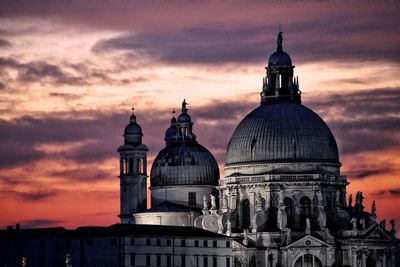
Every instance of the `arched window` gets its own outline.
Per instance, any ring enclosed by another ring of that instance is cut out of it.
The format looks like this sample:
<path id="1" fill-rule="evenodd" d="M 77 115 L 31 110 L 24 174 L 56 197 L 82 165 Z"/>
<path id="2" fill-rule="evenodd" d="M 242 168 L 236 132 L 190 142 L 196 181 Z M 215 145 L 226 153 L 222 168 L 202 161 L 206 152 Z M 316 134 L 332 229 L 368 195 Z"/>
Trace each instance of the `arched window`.
<path id="1" fill-rule="evenodd" d="M 122 161 L 122 174 L 126 174 L 127 172 L 127 161 L 128 160 L 124 159 Z"/>
<path id="2" fill-rule="evenodd" d="M 287 215 L 287 227 L 290 228 L 292 227 L 293 223 L 293 201 L 289 197 L 285 197 L 287 198 L 284 198 L 285 211 Z"/>
<path id="3" fill-rule="evenodd" d="M 142 163 L 142 159 L 139 158 L 138 161 L 138 172 L 139 174 L 143 173 L 142 168 L 143 167 Z"/>
<path id="4" fill-rule="evenodd" d="M 300 200 L 300 223 L 302 228 L 305 228 L 306 224 L 306 219 L 309 218 L 311 219 L 311 200 L 307 197 L 302 197 Z"/>
<path id="5" fill-rule="evenodd" d="M 131 158 L 129 158 L 128 173 L 133 173 L 133 159 Z"/>
<path id="6" fill-rule="evenodd" d="M 242 215 L 242 228 L 244 229 L 248 229 L 250 226 L 250 203 L 248 199 L 245 199 L 242 203 L 241 211 Z"/>
<path id="7" fill-rule="evenodd" d="M 319 258 L 314 255 L 310 254 L 306 254 L 301 256 L 295 261 L 294 267 L 322 267 L 322 263 L 319 259 Z"/>

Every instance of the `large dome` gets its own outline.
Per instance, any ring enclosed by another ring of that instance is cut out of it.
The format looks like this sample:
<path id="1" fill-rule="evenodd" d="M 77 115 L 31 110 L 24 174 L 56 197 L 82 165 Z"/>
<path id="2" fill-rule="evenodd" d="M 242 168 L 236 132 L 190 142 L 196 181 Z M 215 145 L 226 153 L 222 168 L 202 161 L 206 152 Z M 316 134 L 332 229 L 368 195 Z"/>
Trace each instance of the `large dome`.
<path id="1" fill-rule="evenodd" d="M 336 142 L 333 135 L 328 127 L 322 119 L 314 112 L 301 104 L 293 103 L 277 103 L 279 104 L 266 105 L 264 104 L 254 110 L 243 119 L 235 130 L 230 140 L 227 148 L 226 165 L 255 162 L 318 162 L 339 163 L 338 150 Z"/>
<path id="2" fill-rule="evenodd" d="M 199 144 L 194 142 L 189 142 L 187 143 L 172 143 L 159 152 L 153 163 L 151 171 L 151 187 L 167 185 L 218 185 L 219 173 L 218 164 L 213 156 L 206 148 Z"/>

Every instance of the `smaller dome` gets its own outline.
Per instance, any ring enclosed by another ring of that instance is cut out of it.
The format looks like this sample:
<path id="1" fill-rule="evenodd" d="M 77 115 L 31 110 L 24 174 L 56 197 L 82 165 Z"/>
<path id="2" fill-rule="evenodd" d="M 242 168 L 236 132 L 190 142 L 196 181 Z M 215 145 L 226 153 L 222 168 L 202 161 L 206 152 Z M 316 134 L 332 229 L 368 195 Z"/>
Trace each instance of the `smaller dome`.
<path id="1" fill-rule="evenodd" d="M 187 114 L 187 113 L 184 113 L 180 114 L 178 118 L 178 122 L 182 123 L 191 122 L 191 118 L 190 115 Z"/>
<path id="2" fill-rule="evenodd" d="M 292 66 L 292 62 L 290 57 L 286 52 L 282 51 L 275 51 L 270 57 L 268 61 L 268 66 Z"/>
<path id="3" fill-rule="evenodd" d="M 142 135 L 142 130 L 140 126 L 136 123 L 131 123 L 126 126 L 124 131 L 124 135 Z"/>
<path id="4" fill-rule="evenodd" d="M 130 118 L 130 123 L 126 126 L 124 131 L 124 135 L 141 135 L 142 137 L 142 130 L 140 126 L 141 125 L 138 125 L 136 121 L 136 117 L 133 113 Z"/>

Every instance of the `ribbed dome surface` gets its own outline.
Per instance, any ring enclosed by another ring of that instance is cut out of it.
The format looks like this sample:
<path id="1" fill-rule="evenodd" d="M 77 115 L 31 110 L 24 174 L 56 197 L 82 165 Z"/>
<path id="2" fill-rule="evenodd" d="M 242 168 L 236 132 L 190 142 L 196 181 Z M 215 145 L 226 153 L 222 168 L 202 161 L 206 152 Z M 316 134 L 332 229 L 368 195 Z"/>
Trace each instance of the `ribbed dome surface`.
<path id="1" fill-rule="evenodd" d="M 323 120 L 313 111 L 302 105 L 291 103 L 280 103 L 271 105 L 262 105 L 251 112 L 243 119 L 235 130 L 229 142 L 227 150 L 226 165 L 239 163 L 260 162 L 266 161 L 275 162 L 296 162 L 303 161 L 328 162 L 337 163 L 339 162 L 337 145 L 333 135 Z"/>
<path id="2" fill-rule="evenodd" d="M 176 185 L 215 185 L 218 183 L 219 175 L 219 170 L 218 165 L 214 157 L 206 148 L 195 142 L 178 142 L 168 145 L 167 147 L 160 151 L 153 163 L 151 171 L 151 186 Z"/>

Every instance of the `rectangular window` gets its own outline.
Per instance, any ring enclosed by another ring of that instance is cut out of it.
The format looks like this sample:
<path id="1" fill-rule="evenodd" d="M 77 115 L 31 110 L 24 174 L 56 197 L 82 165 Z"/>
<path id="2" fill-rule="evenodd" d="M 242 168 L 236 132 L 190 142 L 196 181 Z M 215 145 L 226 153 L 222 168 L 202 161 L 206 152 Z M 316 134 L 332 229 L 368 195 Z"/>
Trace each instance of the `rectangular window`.
<path id="1" fill-rule="evenodd" d="M 230 246 L 230 242 L 228 240 L 226 243 L 226 247 L 229 248 Z"/>
<path id="2" fill-rule="evenodd" d="M 228 256 L 226 259 L 226 267 L 230 267 L 230 259 Z"/>
<path id="3" fill-rule="evenodd" d="M 157 255 L 156 262 L 157 262 L 157 266 L 161 266 L 161 256 L 159 255 Z"/>
<path id="4" fill-rule="evenodd" d="M 208 267 L 208 258 L 206 257 L 205 256 L 203 260 L 204 260 L 203 266 L 205 267 Z"/>
<path id="5" fill-rule="evenodd" d="M 189 192 L 188 195 L 188 205 L 191 206 L 196 206 L 196 193 L 194 192 Z"/>
<path id="6" fill-rule="evenodd" d="M 184 255 L 182 256 L 181 257 L 181 266 L 184 267 L 186 266 L 186 259 Z"/>
<path id="7" fill-rule="evenodd" d="M 213 267 L 217 267 L 217 257 L 213 257 Z"/>
<path id="8" fill-rule="evenodd" d="M 133 245 L 135 245 L 135 239 L 133 238 L 130 239 L 130 244 Z"/>
<path id="9" fill-rule="evenodd" d="M 151 266 L 151 257 L 152 256 L 148 255 L 146 257 L 146 266 Z"/>
<path id="10" fill-rule="evenodd" d="M 181 247 L 185 247 L 186 245 L 186 244 L 185 240 L 181 240 Z"/>
<path id="11" fill-rule="evenodd" d="M 146 245 L 148 245 L 149 247 L 150 243 L 150 239 L 148 237 L 146 240 Z"/>
<path id="12" fill-rule="evenodd" d="M 88 247 L 89 246 L 93 246 L 93 242 L 94 244 L 93 239 L 88 239 L 86 243 Z"/>
<path id="13" fill-rule="evenodd" d="M 167 246 L 171 246 L 171 240 L 167 240 Z"/>
<path id="14" fill-rule="evenodd" d="M 199 246 L 199 241 L 197 240 L 195 240 L 194 246 L 197 247 Z"/>
<path id="15" fill-rule="evenodd" d="M 45 255 L 44 256 L 43 254 L 39 256 L 39 266 L 45 266 L 45 264 L 46 260 Z"/>
<path id="16" fill-rule="evenodd" d="M 167 256 L 167 266 L 171 266 L 171 256 Z"/>
<path id="17" fill-rule="evenodd" d="M 217 246 L 217 241 L 215 239 L 213 242 L 213 247 L 216 248 Z"/>
<path id="18" fill-rule="evenodd" d="M 159 239 L 157 239 L 156 244 L 157 242 L 157 246 L 161 246 L 161 240 Z"/>
<path id="19" fill-rule="evenodd" d="M 208 243 L 207 240 L 204 240 L 203 243 L 203 247 L 208 247 Z"/>
<path id="20" fill-rule="evenodd" d="M 130 261 L 131 264 L 129 265 L 134 266 L 136 265 L 136 255 L 135 254 L 131 254 L 130 257 L 131 260 Z"/>

